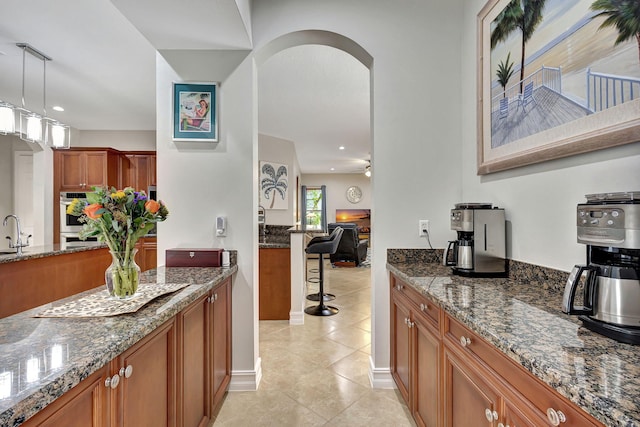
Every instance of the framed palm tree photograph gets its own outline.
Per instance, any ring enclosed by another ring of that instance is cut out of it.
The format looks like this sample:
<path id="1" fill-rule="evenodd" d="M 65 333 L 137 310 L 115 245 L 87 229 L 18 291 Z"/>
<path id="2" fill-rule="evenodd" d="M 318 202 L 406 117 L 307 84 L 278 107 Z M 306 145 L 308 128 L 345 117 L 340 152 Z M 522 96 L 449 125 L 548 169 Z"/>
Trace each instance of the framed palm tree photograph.
<path id="1" fill-rule="evenodd" d="M 218 83 L 181 83 L 173 82 L 173 141 L 195 141 L 218 142 L 218 104 L 217 100 L 218 88 Z"/>
<path id="2" fill-rule="evenodd" d="M 640 2 L 613 0 L 489 0 L 478 15 L 478 174 L 481 175 L 619 145 L 640 141 Z"/>

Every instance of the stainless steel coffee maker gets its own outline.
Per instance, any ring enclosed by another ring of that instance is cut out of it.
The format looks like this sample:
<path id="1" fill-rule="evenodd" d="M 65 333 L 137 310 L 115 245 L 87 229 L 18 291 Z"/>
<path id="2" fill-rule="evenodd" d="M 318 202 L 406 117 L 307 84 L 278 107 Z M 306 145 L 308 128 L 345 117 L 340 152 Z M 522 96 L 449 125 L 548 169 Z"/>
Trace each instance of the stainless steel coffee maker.
<path id="1" fill-rule="evenodd" d="M 586 195 L 587 203 L 577 205 L 577 241 L 587 245 L 587 265 L 575 265 L 566 284 L 563 298 L 562 309 L 566 314 L 578 314 L 586 328 L 622 342 L 633 344 L 640 344 L 640 191 L 634 192 L 597 194 Z M 583 301 L 581 306 L 576 306 L 576 296 Z"/>
<path id="2" fill-rule="evenodd" d="M 457 240 L 449 242 L 443 256 L 443 264 L 452 267 L 453 272 L 460 275 L 497 277 L 506 275 L 506 234 L 505 211 L 501 208 L 493 208 L 491 203 L 458 203 L 451 211 L 451 229 L 457 232 Z"/>

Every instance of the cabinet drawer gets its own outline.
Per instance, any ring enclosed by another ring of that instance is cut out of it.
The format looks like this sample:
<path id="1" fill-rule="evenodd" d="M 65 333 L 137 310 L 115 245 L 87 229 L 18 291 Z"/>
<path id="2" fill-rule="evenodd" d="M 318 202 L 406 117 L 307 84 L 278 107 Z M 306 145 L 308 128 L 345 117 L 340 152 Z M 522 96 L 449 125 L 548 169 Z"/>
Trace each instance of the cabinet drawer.
<path id="1" fill-rule="evenodd" d="M 409 301 L 413 310 L 423 313 L 433 324 L 437 329 L 439 324 L 440 310 L 439 306 L 420 293 L 419 291 L 392 275 L 395 290 Z"/>
<path id="2" fill-rule="evenodd" d="M 497 353 L 497 351 L 492 345 L 480 338 L 480 337 L 451 316 L 445 316 L 444 335 L 445 339 L 451 342 L 455 348 L 463 350 L 466 354 L 487 365 L 492 366 L 491 362 Z"/>

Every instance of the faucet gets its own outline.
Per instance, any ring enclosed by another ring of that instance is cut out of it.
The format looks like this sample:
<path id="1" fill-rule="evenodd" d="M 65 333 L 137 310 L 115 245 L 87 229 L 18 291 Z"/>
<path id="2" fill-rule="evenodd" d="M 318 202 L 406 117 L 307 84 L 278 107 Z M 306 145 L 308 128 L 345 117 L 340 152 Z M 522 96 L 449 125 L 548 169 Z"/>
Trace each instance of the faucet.
<path id="1" fill-rule="evenodd" d="M 28 246 L 29 246 L 29 239 L 33 235 L 28 235 L 25 243 L 22 242 L 22 235 L 23 235 L 20 224 L 20 221 L 17 215 L 11 214 L 5 217 L 3 222 L 3 226 L 7 226 L 8 218 L 14 218 L 16 223 L 17 233 L 15 245 L 12 241 L 11 236 L 5 236 L 9 241 L 9 248 L 16 248 L 17 252 L 17 255 L 23 255 L 22 248 Z"/>

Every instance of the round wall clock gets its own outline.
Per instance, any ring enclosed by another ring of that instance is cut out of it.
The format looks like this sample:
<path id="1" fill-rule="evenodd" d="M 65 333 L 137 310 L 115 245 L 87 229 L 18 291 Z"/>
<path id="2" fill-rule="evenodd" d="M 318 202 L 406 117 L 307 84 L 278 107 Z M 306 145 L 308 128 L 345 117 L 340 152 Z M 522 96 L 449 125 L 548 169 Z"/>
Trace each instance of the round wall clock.
<path id="1" fill-rule="evenodd" d="M 353 203 L 357 203 L 361 200 L 362 196 L 362 190 L 357 186 L 352 186 L 347 189 L 346 193 L 346 197 L 349 202 Z"/>

